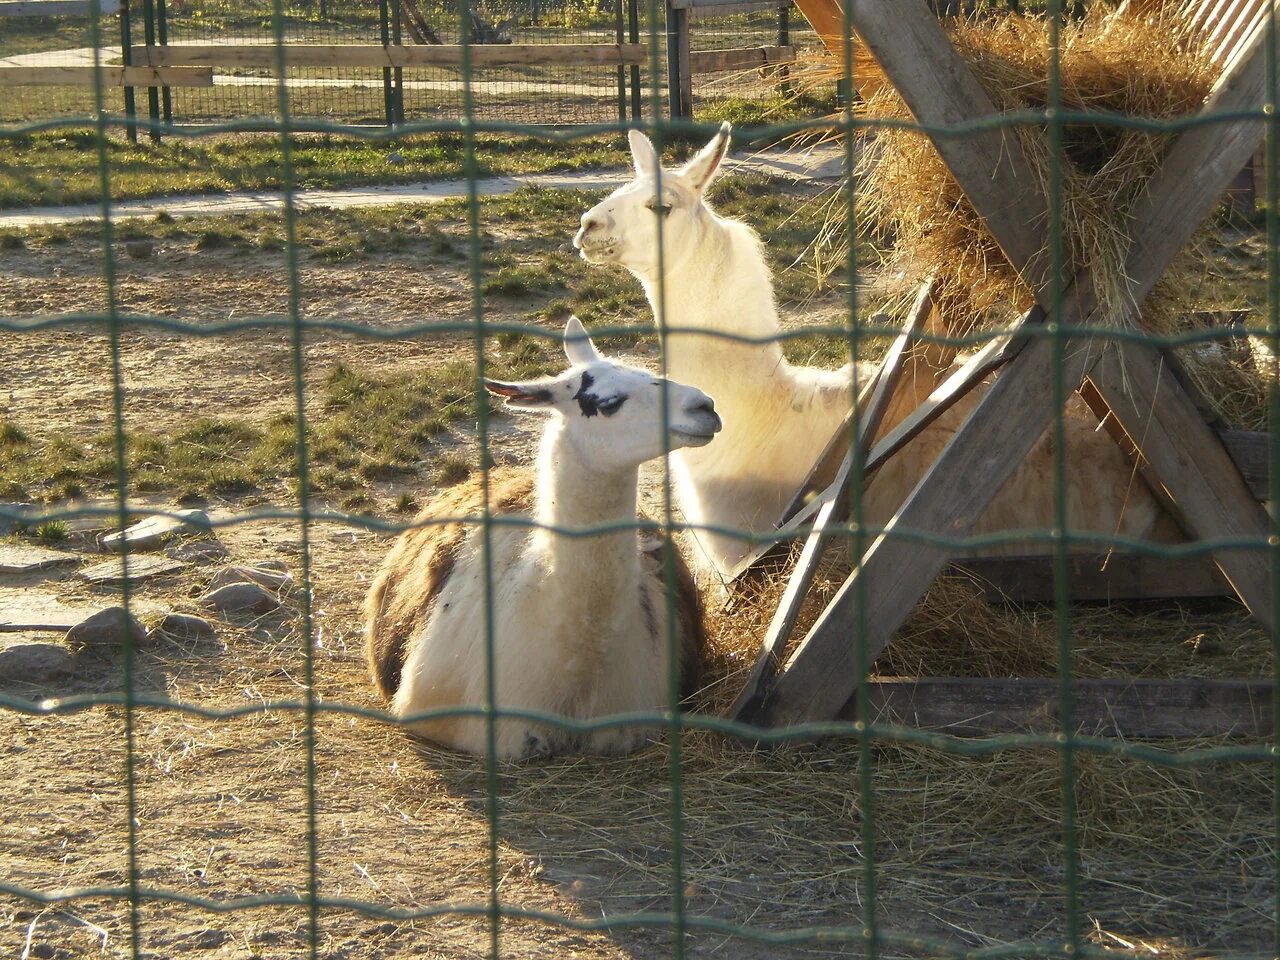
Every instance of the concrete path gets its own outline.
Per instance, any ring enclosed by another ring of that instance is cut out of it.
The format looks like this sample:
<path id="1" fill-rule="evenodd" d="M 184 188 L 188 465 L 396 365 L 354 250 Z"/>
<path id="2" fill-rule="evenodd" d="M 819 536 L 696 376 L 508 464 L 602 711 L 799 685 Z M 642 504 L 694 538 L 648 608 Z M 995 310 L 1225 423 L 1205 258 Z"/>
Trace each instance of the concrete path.
<path id="1" fill-rule="evenodd" d="M 152 218 L 162 212 L 174 217 L 210 217 L 278 211 L 284 206 L 280 191 L 263 191 L 162 197 L 112 203 L 111 216 L 113 222 L 139 218 Z M 451 180 L 417 184 L 300 190 L 295 195 L 296 209 L 344 209 L 438 202 L 468 195 L 466 180 Z M 801 180 L 834 180 L 842 176 L 842 152 L 837 146 L 790 151 L 770 150 L 729 160 L 729 172 L 755 172 Z M 499 197 L 527 186 L 555 189 L 601 190 L 614 188 L 632 178 L 631 170 L 615 170 L 484 178 L 476 181 L 478 195 Z M 20 209 L 0 211 L 0 229 L 15 229 L 100 220 L 100 210 L 96 204 L 85 205 Z"/>

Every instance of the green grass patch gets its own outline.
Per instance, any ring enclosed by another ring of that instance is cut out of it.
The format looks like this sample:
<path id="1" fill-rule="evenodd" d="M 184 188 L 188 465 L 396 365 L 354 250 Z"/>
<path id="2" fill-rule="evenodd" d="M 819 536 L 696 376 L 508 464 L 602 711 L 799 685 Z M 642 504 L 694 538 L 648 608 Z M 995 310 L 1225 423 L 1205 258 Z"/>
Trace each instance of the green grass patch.
<path id="1" fill-rule="evenodd" d="M 283 174 L 283 155 L 278 136 L 250 134 L 227 135 L 191 140 L 172 138 L 157 146 L 144 139 L 136 145 L 113 133 L 107 145 L 113 199 L 122 200 L 178 194 L 280 188 Z M 460 133 L 430 133 L 388 142 L 333 135 L 296 135 L 292 161 L 296 184 L 307 189 L 462 178 L 465 174 L 466 142 Z M 0 208 L 97 202 L 100 193 L 96 134 L 89 130 L 45 132 L 0 140 Z M 621 137 L 598 137 L 562 144 L 535 138 L 480 135 L 476 145 L 476 167 L 480 176 L 582 170 L 626 165 L 629 159 Z"/>
<path id="2" fill-rule="evenodd" d="M 377 374 L 345 366 L 334 367 L 321 386 L 317 408 L 308 415 L 306 437 L 311 491 L 346 498 L 387 481 L 455 483 L 472 469 L 452 436 L 455 428 L 465 433 L 477 417 L 475 367 L 470 361 L 447 361 L 425 372 Z M 229 418 L 202 418 L 171 434 L 136 430 L 127 436 L 125 460 L 130 486 L 136 491 L 165 492 L 185 501 L 295 491 L 299 467 L 297 422 L 292 414 L 281 414 L 260 425 Z M 117 474 L 114 433 L 103 433 L 84 438 L 53 437 L 42 441 L 12 420 L 0 421 L 6 440 L 0 442 L 0 495 L 8 499 L 56 500 L 114 490 Z M 552 349 L 531 342 L 492 361 L 492 375 L 514 379 L 540 376 L 557 368 Z M 491 415 L 502 416 L 501 407 L 490 405 Z"/>

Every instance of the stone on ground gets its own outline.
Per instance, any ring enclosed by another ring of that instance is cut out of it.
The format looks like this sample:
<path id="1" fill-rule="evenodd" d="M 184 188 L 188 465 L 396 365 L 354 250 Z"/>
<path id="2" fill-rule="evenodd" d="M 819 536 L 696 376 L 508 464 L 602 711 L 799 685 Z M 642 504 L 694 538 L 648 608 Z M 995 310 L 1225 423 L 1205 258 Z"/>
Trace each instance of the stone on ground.
<path id="1" fill-rule="evenodd" d="M 0 634 L 0 681 L 15 681 L 33 683 L 42 683 L 67 677 L 74 672 L 77 660 L 75 653 L 62 644 L 40 640 L 29 634 Z"/>
<path id="2" fill-rule="evenodd" d="M 0 574 L 21 574 L 35 572 L 63 564 L 79 562 L 80 558 L 75 554 L 27 544 L 0 544 Z"/>
<path id="3" fill-rule="evenodd" d="M 260 616 L 273 612 L 281 607 L 281 603 L 273 593 L 256 583 L 239 582 L 227 584 L 207 592 L 200 598 L 201 604 L 208 608 L 232 616 Z"/>
<path id="4" fill-rule="evenodd" d="M 183 509 L 164 515 L 153 515 L 119 532 L 102 538 L 101 544 L 107 550 L 121 550 L 126 543 L 131 550 L 145 550 L 152 549 L 179 534 L 208 531 L 210 527 L 209 517 L 204 511 L 196 509 Z"/>
<path id="5" fill-rule="evenodd" d="M 206 540 L 189 540 L 185 542 L 174 544 L 165 549 L 165 555 L 169 558 L 198 566 L 202 566 L 214 563 L 229 556 L 229 551 L 219 540 L 213 539 Z"/>
<path id="6" fill-rule="evenodd" d="M 258 566 L 245 566 L 237 565 L 223 568 L 214 575 L 208 586 L 208 591 L 214 591 L 224 586 L 239 583 L 249 583 L 256 584 L 278 595 L 294 590 L 294 580 L 287 571 L 279 571 Z"/>
<path id="7" fill-rule="evenodd" d="M 0 588 L 0 633 L 26 631 L 63 633 L 95 612 L 93 607 L 73 607 L 65 605 L 54 593 L 38 588 Z"/>
<path id="8" fill-rule="evenodd" d="M 214 625 L 200 617 L 185 614 L 169 613 L 158 624 L 155 629 L 160 633 L 174 640 L 186 640 L 206 642 L 215 640 L 217 635 Z"/>
<path id="9" fill-rule="evenodd" d="M 76 648 L 123 646 L 130 635 L 136 647 L 143 648 L 153 645 L 153 641 L 144 625 L 133 615 L 120 606 L 113 606 L 99 611 L 71 628 L 66 635 L 67 642 Z"/>
<path id="10" fill-rule="evenodd" d="M 125 557 L 116 558 L 96 564 L 79 571 L 78 576 L 89 583 L 99 585 L 119 585 L 124 583 L 135 584 L 158 577 L 168 575 L 185 569 L 186 565 L 180 561 L 161 556 L 143 556 L 130 554 L 127 559 L 127 576 L 126 571 Z"/>

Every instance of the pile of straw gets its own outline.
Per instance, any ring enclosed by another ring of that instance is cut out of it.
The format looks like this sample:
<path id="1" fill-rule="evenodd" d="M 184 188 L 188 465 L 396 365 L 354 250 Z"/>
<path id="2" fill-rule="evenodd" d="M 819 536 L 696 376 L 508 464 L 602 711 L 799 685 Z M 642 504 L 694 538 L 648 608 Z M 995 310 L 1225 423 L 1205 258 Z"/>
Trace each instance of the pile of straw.
<path id="1" fill-rule="evenodd" d="M 874 140 L 862 154 L 858 227 L 872 232 L 873 247 L 891 246 L 878 273 L 877 294 L 908 295 L 929 277 L 935 276 L 949 332 L 962 333 L 1002 323 L 1031 304 L 1031 296 L 926 136 L 914 130 L 874 127 Z M 1201 107 L 1218 72 L 1215 65 L 1186 45 L 1175 46 L 1169 26 L 1146 16 L 1110 16 L 1062 26 L 1060 38 L 1061 103 L 1064 110 L 1102 112 L 1159 120 L 1191 115 Z M 1100 302 L 1114 319 L 1123 305 L 1123 262 L 1130 240 L 1128 216 L 1172 139 L 1167 135 L 1101 123 L 1069 126 L 1064 131 L 1061 189 L 1064 257 L 1074 271 L 1088 265 L 1099 279 Z M 957 22 L 950 32 L 956 48 L 1000 112 L 1042 111 L 1049 106 L 1050 38 L 1046 21 L 1012 16 L 978 22 Z M 866 120 L 914 123 L 912 114 L 873 59 L 865 53 L 855 65 L 855 80 L 865 99 Z M 1147 329 L 1168 330 L 1196 260 L 1184 258 L 1143 308 L 1142 323 Z M 1006 127 L 1006 136 L 1016 138 L 1048 197 L 1054 160 L 1049 131 L 1043 123 Z M 1049 223 L 1044 223 L 1044 258 L 1049 256 Z"/>

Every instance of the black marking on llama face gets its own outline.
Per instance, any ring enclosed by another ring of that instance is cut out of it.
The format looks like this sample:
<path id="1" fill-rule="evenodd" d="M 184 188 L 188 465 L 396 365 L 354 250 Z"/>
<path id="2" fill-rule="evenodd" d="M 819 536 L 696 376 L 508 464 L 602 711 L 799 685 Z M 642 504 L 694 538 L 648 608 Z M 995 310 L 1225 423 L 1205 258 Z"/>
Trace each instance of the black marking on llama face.
<path id="1" fill-rule="evenodd" d="M 579 389 L 573 398 L 578 402 L 582 415 L 589 418 L 596 416 L 599 411 L 598 398 L 593 394 L 588 392 L 595 380 L 590 373 L 584 372 L 582 376 L 581 384 Z"/>

